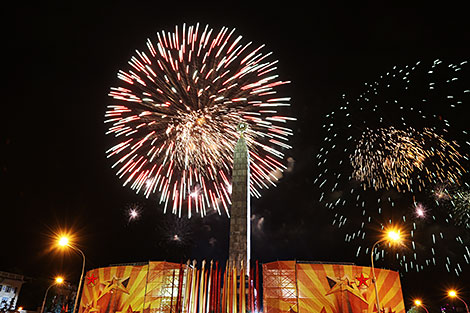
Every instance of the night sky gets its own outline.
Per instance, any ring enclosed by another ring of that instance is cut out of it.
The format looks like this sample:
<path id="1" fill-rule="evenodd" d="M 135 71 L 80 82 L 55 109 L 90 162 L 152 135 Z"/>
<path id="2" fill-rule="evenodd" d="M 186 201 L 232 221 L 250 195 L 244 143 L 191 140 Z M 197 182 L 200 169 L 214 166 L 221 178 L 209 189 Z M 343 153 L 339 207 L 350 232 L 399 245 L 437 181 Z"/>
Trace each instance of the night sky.
<path id="1" fill-rule="evenodd" d="M 286 153 L 296 161 L 291 172 L 285 173 L 277 188 L 263 191 L 263 198 L 251 201 L 255 221 L 251 258 L 264 262 L 288 259 L 346 262 L 369 266 L 368 259 L 355 259 L 355 246 L 345 244 L 343 234 L 331 226 L 331 214 L 318 203 L 319 194 L 313 183 L 315 176 L 315 155 L 320 147 L 322 116 L 339 105 L 341 94 L 358 92 L 365 81 L 371 81 L 394 65 L 439 58 L 450 62 L 468 59 L 470 55 L 470 22 L 463 7 L 426 7 L 386 7 L 319 5 L 309 7 L 291 2 L 250 5 L 240 5 L 235 2 L 211 3 L 196 1 L 192 3 L 160 2 L 139 3 L 119 1 L 115 3 L 87 5 L 77 3 L 73 5 L 21 4 L 9 10 L 3 43 L 6 86 L 3 93 L 0 166 L 1 170 L 1 247 L 0 270 L 23 274 L 40 283 L 60 272 L 72 281 L 78 280 L 81 258 L 77 255 L 51 250 L 53 234 L 61 229 L 71 230 L 76 235 L 75 242 L 87 255 L 87 269 L 119 263 L 153 260 L 185 261 L 189 258 L 226 260 L 228 253 L 228 221 L 226 217 L 212 216 L 179 221 L 170 215 L 163 215 L 161 206 L 121 185 L 104 153 L 112 142 L 105 135 L 104 112 L 110 101 L 107 95 L 109 88 L 117 84 L 116 72 L 125 66 L 135 49 L 144 49 L 146 39 L 161 30 L 173 31 L 175 25 L 199 23 L 218 29 L 223 26 L 234 28 L 247 40 L 265 44 L 279 62 L 281 79 L 293 81 L 286 89 L 292 98 L 291 115 L 299 119 L 293 126 L 292 150 Z M 440 269 L 402 276 L 406 306 L 413 296 L 420 296 L 436 305 L 445 303 L 444 292 L 448 286 L 460 287 L 464 298 L 470 299 L 470 265 L 459 279 Z M 129 223 L 125 214 L 130 205 L 143 209 L 140 220 Z M 182 240 L 174 240 L 175 229 Z"/>

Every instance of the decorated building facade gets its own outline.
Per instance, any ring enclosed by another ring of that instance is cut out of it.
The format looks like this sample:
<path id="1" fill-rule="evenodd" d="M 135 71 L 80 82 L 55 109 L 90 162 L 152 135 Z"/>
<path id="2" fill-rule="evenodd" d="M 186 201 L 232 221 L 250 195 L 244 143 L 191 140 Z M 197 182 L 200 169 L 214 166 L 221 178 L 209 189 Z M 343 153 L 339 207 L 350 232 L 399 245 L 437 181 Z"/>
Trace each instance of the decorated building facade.
<path id="1" fill-rule="evenodd" d="M 292 312 L 343 313 L 371 313 L 378 312 L 376 302 L 375 290 L 372 280 L 372 268 L 350 264 L 286 261 L 277 261 L 263 264 L 263 301 L 264 313 Z M 405 309 L 399 276 L 398 272 L 382 269 L 375 269 L 381 310 L 385 313 L 405 313 Z"/>
<path id="2" fill-rule="evenodd" d="M 236 272 L 241 268 L 234 266 L 221 266 L 217 263 L 183 264 L 164 262 L 150 262 L 120 265 L 94 269 L 87 272 L 82 293 L 79 313 L 140 313 L 181 312 L 200 313 L 204 312 L 227 313 L 263 312 L 267 313 L 290 312 L 342 313 L 375 313 L 377 309 L 371 268 L 347 264 L 336 264 L 288 261 L 278 261 L 252 267 L 250 273 Z M 398 272 L 382 269 L 376 269 L 377 280 L 381 311 L 385 313 L 405 313 L 404 304 Z M 257 271 L 262 268 L 262 275 Z"/>

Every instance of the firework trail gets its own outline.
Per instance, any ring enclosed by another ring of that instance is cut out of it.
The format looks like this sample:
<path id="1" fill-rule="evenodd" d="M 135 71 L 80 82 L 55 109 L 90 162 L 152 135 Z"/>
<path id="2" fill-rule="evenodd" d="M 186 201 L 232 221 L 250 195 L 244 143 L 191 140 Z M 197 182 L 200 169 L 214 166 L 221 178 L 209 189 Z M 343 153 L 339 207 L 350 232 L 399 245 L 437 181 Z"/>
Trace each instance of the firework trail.
<path id="1" fill-rule="evenodd" d="M 209 209 L 229 214 L 233 149 L 239 136 L 236 129 L 241 122 L 249 126 L 244 135 L 250 150 L 251 195 L 260 197 L 259 190 L 275 185 L 276 179 L 274 173 L 285 170 L 283 150 L 290 148 L 287 138 L 293 134 L 287 123 L 296 119 L 284 116 L 281 111 L 289 106 L 290 98 L 278 95 L 279 89 L 290 82 L 281 80 L 276 73 L 277 61 L 273 60 L 271 51 L 266 54 L 264 45 L 256 46 L 251 42 L 246 42 L 232 30 L 223 27 L 218 33 L 207 27 L 183 25 L 180 29 L 177 25 L 174 32 L 159 32 L 155 41 L 147 40 L 147 51 L 137 51 L 128 63 L 128 69 L 118 71 L 118 78 L 122 81 L 118 87 L 112 87 L 109 93 L 114 102 L 107 107 L 105 123 L 109 125 L 108 134 L 114 135 L 115 143 L 107 152 L 108 158 L 114 159 L 113 167 L 120 179 L 138 193 L 142 193 L 147 197 L 154 193 L 160 194 L 159 203 L 164 203 L 164 213 L 168 210 L 181 217 L 183 211 L 190 217 L 195 212 L 204 217 Z"/>
<path id="2" fill-rule="evenodd" d="M 344 231 L 346 241 L 357 245 L 357 256 L 370 256 L 370 249 L 380 230 L 399 223 L 409 234 L 407 248 L 396 251 L 382 246 L 377 256 L 408 271 L 422 271 L 428 266 L 444 266 L 448 271 L 460 275 L 464 265 L 470 263 L 470 234 L 463 228 L 455 227 L 451 211 L 445 203 L 451 203 L 452 196 L 448 192 L 468 182 L 470 141 L 462 118 L 462 113 L 470 101 L 470 90 L 463 78 L 468 78 L 468 63 L 448 64 L 436 59 L 433 63 L 419 62 L 411 66 L 395 67 L 374 82 L 365 84 L 364 91 L 356 97 L 343 96 L 341 107 L 327 114 L 323 127 L 324 139 L 316 157 L 319 171 L 314 182 L 320 192 L 320 201 L 328 208 L 334 210 L 333 224 Z"/>

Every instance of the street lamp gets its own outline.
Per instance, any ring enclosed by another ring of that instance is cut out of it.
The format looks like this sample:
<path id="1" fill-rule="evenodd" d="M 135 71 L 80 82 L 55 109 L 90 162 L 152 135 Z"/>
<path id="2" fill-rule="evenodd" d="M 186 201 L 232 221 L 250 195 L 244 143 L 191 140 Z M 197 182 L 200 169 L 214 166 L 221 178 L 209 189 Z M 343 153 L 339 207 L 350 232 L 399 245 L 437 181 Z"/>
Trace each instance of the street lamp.
<path id="1" fill-rule="evenodd" d="M 419 299 L 415 299 L 414 302 L 415 306 L 419 307 L 423 307 L 426 312 L 427 313 L 429 313 L 428 309 L 423 305 L 421 300 Z"/>
<path id="2" fill-rule="evenodd" d="M 52 287 L 56 285 L 61 285 L 64 281 L 65 280 L 61 277 L 59 276 L 57 277 L 56 277 L 54 281 L 46 290 L 42 304 L 40 313 L 44 313 L 44 309 L 47 296 L 48 292 L 50 289 Z"/>
<path id="3" fill-rule="evenodd" d="M 402 239 L 399 230 L 391 229 L 386 231 L 386 236 L 380 240 L 374 243 L 372 247 L 371 254 L 371 261 L 373 277 L 373 280 L 372 280 L 374 284 L 376 297 L 377 311 L 380 313 L 380 304 L 376 279 L 374 264 L 374 254 L 375 248 L 378 244 L 383 242 L 386 241 L 390 243 L 397 243 L 401 242 Z"/>
<path id="4" fill-rule="evenodd" d="M 81 287 L 83 279 L 85 266 L 85 256 L 83 252 L 78 248 L 70 243 L 70 241 L 68 237 L 67 236 L 63 236 L 58 239 L 58 245 L 62 247 L 69 247 L 77 252 L 81 254 L 83 262 L 82 263 L 82 269 L 79 283 L 77 292 L 73 309 L 73 313 L 78 313 L 76 310 L 81 289 Z"/>
<path id="5" fill-rule="evenodd" d="M 451 298 L 456 298 L 463 302 L 466 308 L 467 313 L 470 313 L 469 310 L 469 308 L 467 304 L 463 299 L 458 296 L 457 291 L 453 290 L 449 290 L 448 292 L 448 296 Z"/>

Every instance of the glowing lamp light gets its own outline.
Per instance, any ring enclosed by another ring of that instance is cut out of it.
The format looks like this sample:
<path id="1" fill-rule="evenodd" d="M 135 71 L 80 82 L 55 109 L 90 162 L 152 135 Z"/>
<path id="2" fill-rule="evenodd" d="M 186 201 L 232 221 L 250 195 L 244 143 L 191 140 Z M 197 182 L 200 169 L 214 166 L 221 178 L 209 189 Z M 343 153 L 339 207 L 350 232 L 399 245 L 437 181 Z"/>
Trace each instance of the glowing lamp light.
<path id="1" fill-rule="evenodd" d="M 448 291 L 448 296 L 451 298 L 456 298 L 462 302 L 463 303 L 464 303 L 467 313 L 470 313 L 469 307 L 467 303 L 460 297 L 458 295 L 457 291 L 453 289 L 452 289 Z"/>
<path id="2" fill-rule="evenodd" d="M 429 313 L 428 309 L 426 307 L 422 302 L 420 299 L 416 299 L 415 298 L 414 303 L 416 307 L 420 307 L 424 309 L 426 313 Z"/>
<path id="3" fill-rule="evenodd" d="M 395 230 L 391 230 L 387 232 L 387 236 L 390 241 L 395 242 L 399 242 L 401 239 L 400 232 Z"/>
<path id="4" fill-rule="evenodd" d="M 58 244 L 63 247 L 64 247 L 69 245 L 69 241 L 68 237 L 62 236 L 64 237 L 60 237 L 58 241 Z"/>
<path id="5" fill-rule="evenodd" d="M 54 281 L 46 290 L 42 304 L 42 305 L 39 312 L 42 313 L 44 313 L 44 309 L 47 296 L 48 293 L 51 288 L 56 285 L 60 285 L 64 282 L 64 278 L 60 276 L 57 276 L 54 280 Z"/>
<path id="6" fill-rule="evenodd" d="M 64 232 L 57 234 L 56 240 L 57 240 L 56 244 L 62 247 L 66 247 L 78 253 L 82 256 L 82 269 L 80 279 L 78 284 L 77 295 L 75 298 L 73 309 L 74 313 L 78 307 L 77 303 L 78 303 L 79 296 L 82 288 L 81 287 L 83 279 L 86 259 L 84 254 L 78 247 L 74 245 L 74 242 L 71 243 L 70 240 L 75 241 L 76 237 L 69 232 Z M 56 277 L 54 284 L 53 283 L 50 287 L 56 284 L 62 284 L 64 281 L 64 279 L 60 277 Z M 47 290 L 44 298 L 42 307 L 40 313 L 44 313 L 44 307 L 47 294 Z"/>
<path id="7" fill-rule="evenodd" d="M 377 284 L 377 280 L 375 275 L 374 262 L 375 247 L 380 243 L 385 242 L 392 243 L 396 243 L 400 244 L 402 239 L 400 234 L 400 230 L 390 228 L 385 230 L 381 239 L 374 243 L 371 250 L 371 264 L 372 268 L 373 278 L 372 283 L 373 281 L 376 297 L 376 308 L 377 306 L 379 312 L 381 312 L 380 300 L 379 298 Z"/>

